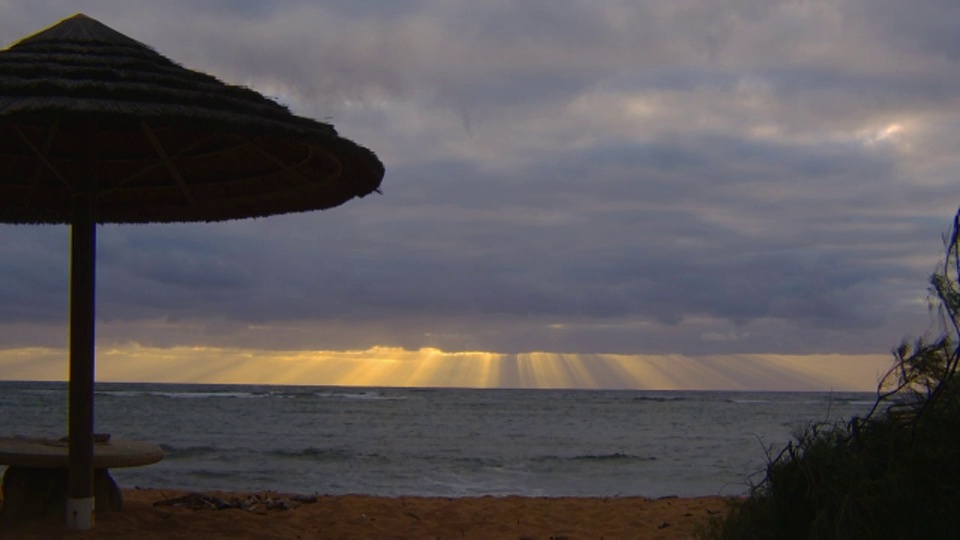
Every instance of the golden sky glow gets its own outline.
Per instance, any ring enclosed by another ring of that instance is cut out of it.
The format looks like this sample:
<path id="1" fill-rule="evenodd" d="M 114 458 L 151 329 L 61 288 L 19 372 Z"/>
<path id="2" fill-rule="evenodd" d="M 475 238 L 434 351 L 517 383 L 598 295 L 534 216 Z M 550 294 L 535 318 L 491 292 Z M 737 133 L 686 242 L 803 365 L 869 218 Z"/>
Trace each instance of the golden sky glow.
<path id="1" fill-rule="evenodd" d="M 98 350 L 97 381 L 204 383 L 239 383 L 363 386 L 437 387 L 616 388 L 671 390 L 838 390 L 873 391 L 892 360 L 886 355 L 719 355 L 698 357 L 673 355 L 564 354 L 540 352 L 513 355 L 484 352 L 447 352 L 431 348 L 417 350 L 377 347 L 361 351 L 264 351 L 195 347 L 151 348 L 133 345 Z M 0 378 L 7 380 L 66 380 L 66 351 L 58 349 L 26 348 L 0 350 Z"/>
<path id="2" fill-rule="evenodd" d="M 524 2 L 261 2 L 254 17 L 243 9 L 205 9 L 200 2 L 83 1 L 102 22 L 186 67 L 264 93 L 300 116 L 334 123 L 338 133 L 377 153 L 387 170 L 382 193 L 326 211 L 206 224 L 105 225 L 98 228 L 96 308 L 98 380 L 406 386 L 871 390 L 892 360 L 886 351 L 903 337 L 938 331 L 936 312 L 929 310 L 927 284 L 942 257 L 942 237 L 956 211 L 960 156 L 960 85 L 949 84 L 960 69 L 960 41 L 937 9 L 904 11 L 905 2 L 683 2 L 616 2 L 554 2 L 549 22 Z M 69 334 L 69 227 L 0 226 L 0 379 L 65 380 Z M 11 0 L 0 5 L 0 46 L 5 46 L 65 16 L 47 2 Z"/>

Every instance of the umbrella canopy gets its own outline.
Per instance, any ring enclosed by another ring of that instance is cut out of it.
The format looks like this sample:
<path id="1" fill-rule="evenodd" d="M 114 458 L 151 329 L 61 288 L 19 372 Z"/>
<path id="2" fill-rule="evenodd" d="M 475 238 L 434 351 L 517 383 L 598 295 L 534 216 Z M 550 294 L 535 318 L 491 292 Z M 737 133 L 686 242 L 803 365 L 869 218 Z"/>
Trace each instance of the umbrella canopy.
<path id="1" fill-rule="evenodd" d="M 140 43 L 84 15 L 75 15 L 0 52 L 0 223 L 71 223 L 76 194 L 91 195 L 93 218 L 97 223 L 126 223 L 212 221 L 330 208 L 378 189 L 385 170 L 373 152 L 338 136 L 333 126 L 293 115 L 284 107 L 246 88 L 224 84 L 211 76 L 185 69 Z"/>
<path id="2" fill-rule="evenodd" d="M 372 151 L 339 136 L 333 126 L 291 114 L 288 109 L 248 88 L 226 84 L 211 76 L 183 68 L 147 46 L 79 13 L 0 51 L 0 224 L 71 224 L 70 379 L 70 500 L 92 500 L 95 251 L 97 223 L 207 222 L 331 208 L 379 189 L 385 168 Z M 86 520 L 68 508 L 68 521 Z"/>

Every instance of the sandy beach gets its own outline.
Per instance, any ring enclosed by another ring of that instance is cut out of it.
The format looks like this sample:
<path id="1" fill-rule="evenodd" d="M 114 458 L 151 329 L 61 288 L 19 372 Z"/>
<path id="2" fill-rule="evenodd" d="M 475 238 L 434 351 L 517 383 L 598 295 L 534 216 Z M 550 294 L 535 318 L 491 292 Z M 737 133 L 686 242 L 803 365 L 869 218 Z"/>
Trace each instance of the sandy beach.
<path id="1" fill-rule="evenodd" d="M 604 538 L 657 539 L 695 538 L 695 532 L 709 517 L 726 511 L 729 499 L 719 497 L 650 499 L 638 497 L 608 498 L 541 498 L 519 497 L 441 498 L 407 497 L 388 498 L 355 495 L 302 497 L 263 493 L 250 494 L 207 492 L 192 497 L 186 491 L 135 489 L 125 491 L 123 512 L 98 513 L 95 531 L 69 533 L 58 525 L 35 522 L 0 532 L 2 538 L 42 539 L 53 538 L 134 538 L 151 539 L 236 538 L 274 538 L 281 539 L 335 538 L 339 539 L 386 538 L 548 539 Z M 241 508 L 215 509 L 215 505 L 225 503 Z"/>

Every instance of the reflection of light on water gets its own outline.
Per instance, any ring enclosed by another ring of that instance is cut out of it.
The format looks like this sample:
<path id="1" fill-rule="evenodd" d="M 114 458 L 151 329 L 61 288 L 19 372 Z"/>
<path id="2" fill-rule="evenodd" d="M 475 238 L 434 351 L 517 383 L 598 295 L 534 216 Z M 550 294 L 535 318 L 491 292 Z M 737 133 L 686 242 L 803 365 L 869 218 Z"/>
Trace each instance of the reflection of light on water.
<path id="1" fill-rule="evenodd" d="M 154 348 L 132 345 L 98 350 L 98 381 L 283 384 L 361 386 L 451 387 L 596 388 L 739 390 L 875 390 L 878 378 L 891 365 L 887 355 L 738 355 L 693 357 L 680 355 L 567 354 L 547 352 L 533 352 L 513 355 L 478 351 L 448 352 L 433 348 L 414 350 L 384 347 L 350 351 L 265 351 L 196 347 Z M 0 373 L 7 380 L 65 380 L 66 350 L 30 348 L 0 351 Z"/>

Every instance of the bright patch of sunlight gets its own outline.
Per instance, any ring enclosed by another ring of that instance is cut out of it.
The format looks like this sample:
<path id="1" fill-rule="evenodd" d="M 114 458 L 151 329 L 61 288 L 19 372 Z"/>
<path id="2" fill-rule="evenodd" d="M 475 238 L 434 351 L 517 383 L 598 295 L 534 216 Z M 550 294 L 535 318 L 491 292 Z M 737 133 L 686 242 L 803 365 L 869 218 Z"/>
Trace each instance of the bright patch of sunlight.
<path id="1" fill-rule="evenodd" d="M 865 129 L 858 133 L 859 138 L 867 145 L 875 145 L 885 141 L 896 142 L 898 135 L 902 133 L 904 129 L 903 125 L 899 123 L 891 123 L 891 124 L 878 128 Z"/>
<path id="2" fill-rule="evenodd" d="M 676 355 L 567 354 L 548 352 L 505 354 L 477 351 L 449 352 L 431 348 L 414 350 L 386 347 L 347 351 L 274 351 L 195 347 L 158 348 L 129 345 L 98 350 L 97 377 L 99 381 L 367 386 L 509 388 L 554 388 L 699 390 L 872 391 L 892 361 L 888 355 L 718 355 L 696 357 Z M 67 376 L 66 350 L 28 348 L 0 350 L 0 380 L 65 380 Z"/>

